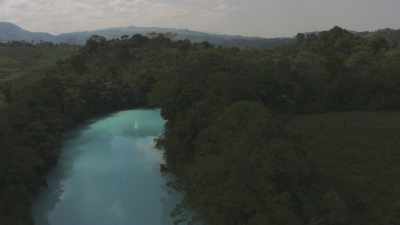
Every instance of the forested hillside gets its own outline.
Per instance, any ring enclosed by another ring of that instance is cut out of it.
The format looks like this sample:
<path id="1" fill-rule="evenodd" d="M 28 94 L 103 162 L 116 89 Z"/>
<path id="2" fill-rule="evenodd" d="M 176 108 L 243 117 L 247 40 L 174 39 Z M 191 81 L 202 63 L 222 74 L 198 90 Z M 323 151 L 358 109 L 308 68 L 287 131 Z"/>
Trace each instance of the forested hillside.
<path id="1" fill-rule="evenodd" d="M 263 225 L 267 224 L 314 225 L 377 225 L 395 225 L 400 223 L 400 198 L 398 177 L 400 172 L 397 150 L 400 144 L 396 136 L 390 136 L 386 145 L 384 134 L 372 128 L 380 113 L 374 113 L 359 123 L 372 129 L 362 135 L 344 136 L 332 126 L 343 120 L 332 112 L 357 111 L 361 113 L 400 110 L 400 49 L 379 36 L 364 37 L 336 27 L 329 31 L 313 34 L 299 34 L 295 45 L 266 50 L 215 47 L 207 43 L 192 44 L 188 41 L 172 41 L 161 35 L 150 38 L 139 35 L 110 40 L 97 36 L 93 37 L 74 55 L 42 70 L 41 78 L 20 89 L 15 85 L 2 88 L 7 104 L 1 111 L 0 152 L 0 221 L 5 224 L 22 225 L 31 224 L 30 207 L 33 198 L 44 185 L 47 173 L 57 161 L 59 146 L 66 131 L 88 119 L 101 114 L 134 107 L 160 107 L 167 122 L 165 134 L 159 139 L 158 145 L 165 150 L 165 172 L 176 175 L 176 182 L 170 184 L 185 194 L 182 203 L 176 211 L 176 219 L 203 222 L 209 225 Z M 390 124 L 394 127 L 380 131 L 394 133 L 400 132 L 400 124 L 392 116 Z M 365 131 L 350 123 L 349 127 L 355 132 Z M 317 113 L 325 113 L 327 124 L 315 122 L 325 119 Z M 187 209 L 193 210 L 191 214 L 185 214 Z M 371 144 L 359 145 L 370 140 Z"/>
<path id="2" fill-rule="evenodd" d="M 369 37 L 377 36 L 384 37 L 389 43 L 390 44 L 395 45 L 399 45 L 400 43 L 400 30 L 398 29 L 394 29 L 386 28 L 388 29 L 384 29 L 378 30 L 374 32 L 362 32 L 361 34 L 366 37 L 371 38 Z"/>
<path id="3" fill-rule="evenodd" d="M 12 42 L 8 43 L 0 43 L 0 82 L 11 81 L 18 77 L 22 77 L 26 75 L 33 77 L 36 72 L 41 72 L 44 68 L 55 65 L 55 63 L 59 60 L 65 59 L 73 53 L 78 50 L 78 46 L 64 45 L 55 45 L 51 43 L 42 43 L 34 45 L 26 42 Z"/>

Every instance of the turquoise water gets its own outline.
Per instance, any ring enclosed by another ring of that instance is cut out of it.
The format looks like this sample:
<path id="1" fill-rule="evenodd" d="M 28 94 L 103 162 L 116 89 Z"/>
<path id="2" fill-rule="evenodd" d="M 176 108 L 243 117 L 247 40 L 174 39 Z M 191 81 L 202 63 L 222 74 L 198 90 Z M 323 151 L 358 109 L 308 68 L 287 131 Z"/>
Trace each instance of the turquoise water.
<path id="1" fill-rule="evenodd" d="M 166 186 L 166 178 L 161 175 L 159 170 L 162 159 L 162 153 L 154 147 L 154 139 L 162 134 L 164 123 L 158 110 L 132 110 L 120 112 L 94 122 L 76 131 L 67 137 L 58 166 L 48 177 L 49 188 L 44 190 L 34 206 L 33 212 L 35 223 L 39 225 L 163 225 L 172 224 L 169 216 L 176 203 L 176 194 L 170 193 Z"/>

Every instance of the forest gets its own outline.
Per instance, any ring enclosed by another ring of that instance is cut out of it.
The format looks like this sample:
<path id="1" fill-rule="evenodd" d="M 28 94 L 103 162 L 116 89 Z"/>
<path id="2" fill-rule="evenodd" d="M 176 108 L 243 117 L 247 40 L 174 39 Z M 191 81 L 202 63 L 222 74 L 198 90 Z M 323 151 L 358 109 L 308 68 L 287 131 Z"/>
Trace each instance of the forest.
<path id="1" fill-rule="evenodd" d="M 327 32 L 298 34 L 294 43 L 270 49 L 248 49 L 217 47 L 205 42 L 196 44 L 186 40 L 173 41 L 160 34 L 150 38 L 141 35 L 127 36 L 110 40 L 100 36 L 92 36 L 83 47 L 41 44 L 32 46 L 19 43 L 0 44 L 0 50 L 10 49 L 15 51 L 15 56 L 0 57 L 0 76 L 7 63 L 9 72 L 25 63 L 14 57 L 27 54 L 19 51 L 42 51 L 47 52 L 32 70 L 28 69 L 14 79 L 0 81 L 1 98 L 0 121 L 0 224 L 21 225 L 32 225 L 31 210 L 32 201 L 46 185 L 46 176 L 57 162 L 64 134 L 91 118 L 124 109 L 139 108 L 160 108 L 162 115 L 167 121 L 165 132 L 157 144 L 164 151 L 166 162 L 163 171 L 174 175 L 177 179 L 170 185 L 185 194 L 174 214 L 175 221 L 213 225 L 394 225 L 400 224 L 400 182 L 396 179 L 400 174 L 400 132 L 400 45 L 381 34 L 362 36 L 336 26 Z"/>

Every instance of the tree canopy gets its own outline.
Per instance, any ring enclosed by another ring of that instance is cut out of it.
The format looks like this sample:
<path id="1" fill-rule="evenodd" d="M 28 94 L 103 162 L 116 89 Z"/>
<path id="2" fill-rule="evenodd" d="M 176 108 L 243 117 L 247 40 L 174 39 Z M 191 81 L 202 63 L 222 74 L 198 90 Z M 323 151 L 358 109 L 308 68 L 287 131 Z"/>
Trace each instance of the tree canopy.
<path id="1" fill-rule="evenodd" d="M 110 40 L 95 35 L 75 54 L 41 70 L 41 77 L 20 87 L 18 82 L 1 84 L 2 95 L 0 143 L 0 221 L 5 224 L 22 225 L 31 224 L 30 207 L 34 197 L 44 185 L 47 173 L 57 162 L 64 132 L 97 115 L 134 107 L 159 107 L 167 123 L 165 131 L 158 144 L 165 150 L 166 170 L 177 178 L 173 185 L 184 193 L 181 208 L 193 210 L 194 214 L 188 216 L 177 208 L 177 220 L 186 218 L 193 222 L 204 222 L 209 225 L 241 225 L 290 224 L 297 225 L 398 224 L 400 194 L 388 187 L 396 187 L 398 182 L 388 178 L 379 181 L 387 185 L 385 201 L 365 198 L 379 189 L 370 188 L 361 195 L 357 189 L 362 182 L 352 182 L 350 172 L 337 177 L 333 170 L 327 172 L 322 165 L 330 154 L 315 154 L 323 151 L 310 144 L 311 138 L 287 128 L 289 123 L 298 115 L 323 112 L 399 110 L 400 106 L 400 48 L 379 37 L 364 37 L 336 27 L 323 33 L 298 34 L 296 44 L 265 50 L 215 47 L 207 43 L 193 43 L 183 40 L 175 42 L 160 34 L 149 37 L 138 35 Z M 371 166 L 383 171 L 384 161 L 376 160 L 373 165 L 360 163 L 360 176 L 368 180 Z M 390 148 L 384 153 L 389 157 L 397 157 L 396 148 Z M 351 169 L 353 165 L 333 161 L 332 165 Z M 364 153 L 349 150 L 356 158 Z"/>

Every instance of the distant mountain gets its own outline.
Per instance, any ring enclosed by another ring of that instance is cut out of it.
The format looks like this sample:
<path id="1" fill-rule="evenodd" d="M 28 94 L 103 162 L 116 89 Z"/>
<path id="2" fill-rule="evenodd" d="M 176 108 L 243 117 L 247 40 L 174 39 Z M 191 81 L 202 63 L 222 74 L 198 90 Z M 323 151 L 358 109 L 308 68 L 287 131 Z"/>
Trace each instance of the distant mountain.
<path id="1" fill-rule="evenodd" d="M 73 44 L 83 44 L 90 36 L 95 35 L 103 36 L 109 39 L 121 37 L 123 35 L 128 35 L 141 34 L 145 35 L 151 33 L 164 33 L 173 34 L 174 39 L 180 40 L 187 39 L 193 42 L 202 42 L 206 41 L 215 45 L 234 47 L 269 48 L 288 43 L 293 39 L 289 38 L 275 38 L 271 39 L 252 37 L 248 37 L 232 35 L 227 35 L 213 34 L 182 29 L 181 29 L 150 27 L 138 27 L 132 26 L 130 27 L 114 28 L 85 32 L 79 32 L 62 34 L 58 36 L 58 41 Z"/>
<path id="2" fill-rule="evenodd" d="M 33 42 L 46 41 L 51 42 L 55 41 L 55 36 L 52 35 L 47 33 L 32 32 L 25 30 L 18 26 L 14 24 L 5 22 L 0 22 L 0 42 L 11 41 L 26 41 Z"/>
<path id="3" fill-rule="evenodd" d="M 100 35 L 109 39 L 118 38 L 124 35 L 129 35 L 140 34 L 145 35 L 151 33 L 167 33 L 174 39 L 180 40 L 187 39 L 193 42 L 201 42 L 206 41 L 212 44 L 217 45 L 231 47 L 267 48 L 271 48 L 289 43 L 294 40 L 291 38 L 275 38 L 269 39 L 265 38 L 249 37 L 233 35 L 229 35 L 213 34 L 182 29 L 150 27 L 138 27 L 132 26 L 128 27 L 112 28 L 92 31 L 80 32 L 66 33 L 58 35 L 53 35 L 46 33 L 40 33 L 27 31 L 12 23 L 0 22 L 0 42 L 17 41 L 39 42 L 41 41 L 57 43 L 63 43 L 81 45 L 85 43 L 87 39 L 94 35 Z"/>

